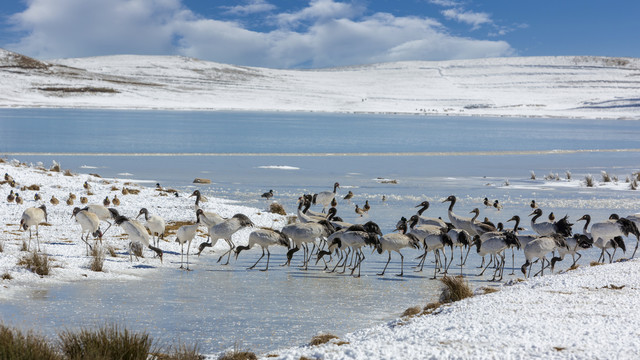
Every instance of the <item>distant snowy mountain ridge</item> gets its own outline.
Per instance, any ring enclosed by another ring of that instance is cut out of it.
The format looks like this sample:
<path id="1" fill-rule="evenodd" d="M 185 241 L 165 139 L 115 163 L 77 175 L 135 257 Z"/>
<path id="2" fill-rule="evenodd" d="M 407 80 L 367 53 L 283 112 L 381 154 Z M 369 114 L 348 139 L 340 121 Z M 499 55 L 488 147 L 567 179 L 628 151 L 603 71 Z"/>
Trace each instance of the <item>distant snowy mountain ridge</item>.
<path id="1" fill-rule="evenodd" d="M 413 61 L 309 70 L 284 70 L 235 66 L 177 56 L 143 56 L 125 55 L 43 61 L 0 49 L 0 108 L 33 107 L 192 110 L 271 111 L 306 111 L 360 113 L 385 113 L 472 116 L 556 117 L 626 119 L 640 119 L 640 59 L 579 56 L 547 57 L 519 57 L 442 61 Z"/>

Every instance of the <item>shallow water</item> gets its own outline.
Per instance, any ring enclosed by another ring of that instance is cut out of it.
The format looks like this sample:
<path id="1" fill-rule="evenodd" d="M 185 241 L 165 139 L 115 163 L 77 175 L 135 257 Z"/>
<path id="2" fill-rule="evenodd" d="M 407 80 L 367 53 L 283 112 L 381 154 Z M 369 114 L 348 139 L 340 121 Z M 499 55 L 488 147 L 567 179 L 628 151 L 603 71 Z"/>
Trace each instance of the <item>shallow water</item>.
<path id="1" fill-rule="evenodd" d="M 637 191 L 563 186 L 564 181 L 547 183 L 528 179 L 532 170 L 541 178 L 552 171 L 562 177 L 568 169 L 576 179 L 605 170 L 623 178 L 638 170 L 639 127 L 636 122 L 591 120 L 425 117 L 421 116 L 117 111 L 24 109 L 0 111 L 0 152 L 36 154 L 14 156 L 23 161 L 50 164 L 54 159 L 75 172 L 95 172 L 103 176 L 147 180 L 178 189 L 183 196 L 193 191 L 195 176 L 213 179 L 212 185 L 198 185 L 206 194 L 235 200 L 262 209 L 268 205 L 259 195 L 274 188 L 276 200 L 293 213 L 298 195 L 328 190 L 336 180 L 341 184 L 340 197 L 351 189 L 356 195 L 351 203 L 341 202 L 337 213 L 349 222 L 376 221 L 387 234 L 401 216 L 410 216 L 419 202 L 428 199 L 432 203 L 427 215 L 446 217 L 446 204 L 439 202 L 452 193 L 459 197 L 455 212 L 466 216 L 475 206 L 494 221 L 505 221 L 515 214 L 527 218 L 531 198 L 558 215 L 568 214 L 574 221 L 587 211 L 595 218 L 606 218 L 612 210 L 623 214 L 637 211 Z M 206 354 L 232 347 L 236 343 L 257 352 L 305 343 L 320 330 L 338 335 L 395 318 L 407 307 L 426 303 L 438 297 L 439 283 L 428 279 L 432 274 L 431 254 L 424 273 L 412 273 L 418 251 L 405 251 L 405 278 L 394 277 L 401 265 L 395 254 L 385 277 L 374 276 L 384 265 L 387 256 L 366 252 L 362 278 L 323 273 L 319 266 L 307 271 L 277 266 L 284 261 L 284 250 L 274 251 L 268 273 L 244 270 L 260 256 L 259 250 L 243 252 L 238 262 L 225 267 L 215 263 L 216 255 L 203 256 L 188 274 L 176 269 L 160 269 L 143 281 L 71 283 L 25 292 L 24 297 L 1 302 L 0 311 L 5 322 L 53 334 L 60 329 L 116 321 L 137 330 L 146 330 L 160 340 L 178 338 L 199 344 Z M 501 212 L 484 208 L 481 201 L 484 196 L 498 200 L 506 207 Z M 354 204 L 363 204 L 366 198 L 373 207 L 368 216 L 360 219 L 353 210 Z M 472 255 L 464 275 L 476 275 L 480 260 Z M 583 265 L 598 257 L 593 249 L 580 260 Z M 480 286 L 486 278 L 469 277 L 473 286 Z M 565 150 L 626 149 L 622 151 L 569 151 Z M 378 178 L 397 180 L 397 184 L 383 184 Z M 520 255 L 516 260 L 516 269 L 524 262 Z M 296 254 L 294 265 L 302 255 Z"/>

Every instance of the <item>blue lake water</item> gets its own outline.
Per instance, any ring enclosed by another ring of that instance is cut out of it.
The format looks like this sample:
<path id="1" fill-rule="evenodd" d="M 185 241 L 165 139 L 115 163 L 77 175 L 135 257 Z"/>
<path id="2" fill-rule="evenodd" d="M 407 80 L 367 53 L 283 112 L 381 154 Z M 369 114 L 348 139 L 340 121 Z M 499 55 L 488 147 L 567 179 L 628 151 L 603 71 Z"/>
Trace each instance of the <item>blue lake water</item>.
<path id="1" fill-rule="evenodd" d="M 298 195 L 328 190 L 336 180 L 342 185 L 341 196 L 351 189 L 355 194 L 353 204 L 369 200 L 372 206 L 369 218 L 379 223 L 386 234 L 401 216 L 410 216 L 423 198 L 433 201 L 430 216 L 446 216 L 446 207 L 438 201 L 453 193 L 459 196 L 460 214 L 482 205 L 477 200 L 486 196 L 508 205 L 508 211 L 491 213 L 493 221 L 505 221 L 515 213 L 526 216 L 530 199 L 553 205 L 556 213 L 578 218 L 587 210 L 594 216 L 606 217 L 612 208 L 631 213 L 640 197 L 636 192 L 586 189 L 529 187 L 529 171 L 539 174 L 572 172 L 577 178 L 604 170 L 623 177 L 639 170 L 640 128 L 637 122 L 606 120 L 443 117 L 301 113 L 192 112 L 42 109 L 1 109 L 0 114 L 0 152 L 27 162 L 50 164 L 54 159 L 75 172 L 96 172 L 103 176 L 150 180 L 188 192 L 195 177 L 212 178 L 213 184 L 200 187 L 208 194 L 236 200 L 259 209 L 266 205 L 259 195 L 274 188 L 277 200 L 293 213 Z M 3 320 L 26 327 L 37 325 L 44 329 L 90 325 L 106 320 L 120 321 L 135 329 L 147 330 L 160 339 L 170 338 L 167 334 L 200 343 L 202 351 L 213 354 L 237 343 L 258 352 L 304 343 L 320 330 L 340 334 L 395 318 L 403 309 L 435 299 L 440 284 L 427 279 L 432 274 L 411 274 L 402 279 L 376 277 L 387 257 L 369 255 L 361 279 L 325 274 L 317 269 L 308 272 L 274 267 L 268 274 L 243 270 L 256 260 L 257 250 L 230 268 L 221 269 L 213 258 L 204 260 L 203 270 L 177 276 L 168 269 L 145 281 L 71 284 L 51 287 L 28 294 L 28 299 L 42 311 L 35 313 L 24 308 L 21 300 L 0 304 Z M 340 204 L 339 213 L 346 221 L 360 222 L 352 206 Z M 585 210 L 584 200 L 599 199 L 606 205 Z M 274 254 L 271 265 L 283 262 L 283 252 Z M 465 275 L 475 274 L 477 262 L 465 268 Z M 397 272 L 400 264 L 394 258 L 388 271 Z M 382 184 L 378 178 L 397 180 L 397 184 Z M 480 284 L 480 278 L 469 277 L 474 284 Z M 288 166 L 291 171 L 269 166 Z M 508 180 L 513 186 L 501 186 Z"/>

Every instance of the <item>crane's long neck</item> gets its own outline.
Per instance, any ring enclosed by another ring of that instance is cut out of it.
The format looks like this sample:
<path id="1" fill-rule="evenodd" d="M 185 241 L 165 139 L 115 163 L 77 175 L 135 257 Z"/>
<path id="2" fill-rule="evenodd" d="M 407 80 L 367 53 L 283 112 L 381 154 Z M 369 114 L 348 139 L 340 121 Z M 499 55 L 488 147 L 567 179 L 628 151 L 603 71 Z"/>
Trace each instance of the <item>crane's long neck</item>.
<path id="1" fill-rule="evenodd" d="M 475 215 L 472 217 L 471 222 L 471 223 L 475 223 L 475 221 L 479 215 L 479 212 L 474 212 Z"/>
<path id="2" fill-rule="evenodd" d="M 148 213 L 146 210 L 144 213 L 145 221 L 148 221 L 149 219 Z"/>
<path id="3" fill-rule="evenodd" d="M 337 184 L 334 184 L 333 193 L 335 194 L 337 191 Z"/>
<path id="4" fill-rule="evenodd" d="M 515 235 L 516 234 L 518 233 L 518 229 L 520 221 L 520 218 L 518 217 L 514 219 L 515 223 L 513 231 Z"/>
<path id="5" fill-rule="evenodd" d="M 452 212 L 453 210 L 454 205 L 455 205 L 456 200 L 454 197 L 451 201 L 450 199 L 450 205 L 448 209 L 449 212 Z"/>
<path id="6" fill-rule="evenodd" d="M 586 218 L 585 220 L 585 224 L 583 228 L 583 234 L 587 234 L 588 233 L 587 230 L 588 226 L 590 223 L 590 218 Z"/>
<path id="7" fill-rule="evenodd" d="M 430 205 L 424 205 L 423 207 L 418 210 L 418 215 L 420 215 L 421 216 L 423 212 L 427 210 L 429 206 Z"/>
<path id="8" fill-rule="evenodd" d="M 533 224 L 534 224 L 538 218 L 542 215 L 541 213 L 537 213 L 532 217 L 531 222 Z"/>

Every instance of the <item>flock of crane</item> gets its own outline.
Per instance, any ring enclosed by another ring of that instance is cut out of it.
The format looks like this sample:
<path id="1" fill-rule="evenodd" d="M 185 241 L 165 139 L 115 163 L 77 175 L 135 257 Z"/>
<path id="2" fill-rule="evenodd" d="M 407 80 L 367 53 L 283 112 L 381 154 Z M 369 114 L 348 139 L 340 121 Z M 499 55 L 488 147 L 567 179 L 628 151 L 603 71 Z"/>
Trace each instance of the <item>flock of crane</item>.
<path id="1" fill-rule="evenodd" d="M 618 248 L 626 251 L 623 237 L 634 235 L 637 241 L 632 257 L 633 258 L 640 242 L 640 214 L 623 217 L 613 214 L 607 220 L 591 224 L 590 215 L 585 215 L 577 220 L 585 222 L 581 232 L 573 233 L 571 224 L 566 216 L 557 221 L 551 216 L 546 220 L 541 219 L 542 211 L 532 200 L 531 227 L 535 235 L 520 234 L 520 217 L 516 215 L 507 221 L 515 223 L 512 229 L 507 229 L 499 222 L 497 226 L 486 219 L 478 222 L 479 210 L 474 208 L 472 218 L 460 216 L 454 212 L 456 197 L 451 195 L 441 202 L 449 202 L 447 223 L 444 219 L 422 216 L 429 207 L 427 200 L 416 206 L 419 210 L 408 219 L 403 217 L 398 221 L 395 231 L 384 235 L 376 223 L 369 221 L 364 224 L 349 224 L 337 216 L 336 200 L 339 184 L 335 183 L 332 191 L 326 191 L 311 195 L 305 194 L 298 199 L 297 220 L 281 229 L 259 228 L 250 232 L 247 246 L 235 246 L 232 237 L 239 229 L 255 226 L 246 215 L 239 213 L 228 219 L 200 208 L 200 203 L 206 199 L 198 190 L 194 190 L 196 223 L 177 228 L 175 241 L 181 244 L 180 268 L 189 270 L 189 250 L 200 226 L 207 227 L 207 241 L 198 245 L 198 256 L 208 247 L 213 247 L 222 238 L 230 248 L 218 258 L 218 263 L 227 255 L 226 266 L 232 254 L 237 258 L 240 253 L 257 245 L 262 248 L 262 254 L 249 269 L 253 269 L 267 255 L 266 267 L 260 271 L 268 271 L 270 256 L 269 247 L 279 245 L 288 248 L 284 265 L 290 265 L 294 254 L 303 249 L 302 269 L 306 270 L 315 254 L 315 264 L 323 261 L 325 270 L 334 272 L 341 268 L 343 274 L 349 266 L 352 275 L 359 277 L 361 265 L 366 258 L 363 248 L 370 247 L 379 254 L 388 253 L 388 259 L 379 276 L 384 276 L 393 252 L 399 253 L 402 267 L 398 276 L 403 276 L 404 257 L 400 250 L 406 248 L 423 249 L 416 271 L 422 271 L 428 253 L 433 252 L 435 262 L 433 279 L 440 272 L 446 275 L 453 260 L 454 248 L 460 248 L 460 273 L 473 246 L 483 259 L 482 275 L 493 264 L 493 280 L 502 280 L 507 250 L 511 249 L 513 264 L 515 248 L 522 250 L 526 261 L 521 267 L 522 274 L 531 276 L 531 268 L 534 262 L 541 261 L 541 269 L 538 273 L 544 275 L 544 269 L 550 266 L 552 272 L 556 262 L 571 254 L 574 266 L 581 256 L 580 251 L 594 246 L 601 250 L 599 261 L 604 261 L 606 255 L 611 263 Z M 81 208 L 75 206 L 71 215 L 81 227 L 81 240 L 86 244 L 87 254 L 113 224 L 120 226 L 129 237 L 129 253 L 132 262 L 133 245 L 141 245 L 152 250 L 161 262 L 164 256 L 159 243 L 165 232 L 165 221 L 160 216 L 151 214 L 143 207 L 135 219 L 128 218 L 106 204 L 91 204 Z M 28 249 L 31 245 L 31 228 L 35 226 L 37 247 L 40 252 L 38 226 L 47 220 L 46 205 L 24 209 L 19 228 L 30 231 Z M 498 201 L 491 202 L 485 198 L 484 205 L 502 209 Z M 323 206 L 322 212 L 314 212 L 310 208 L 314 203 Z M 262 196 L 268 199 L 274 195 L 272 190 Z M 330 271 L 329 266 L 335 256 L 337 260 Z M 101 231 L 102 220 L 109 226 Z M 354 194 L 350 192 L 343 198 L 348 200 Z M 93 246 L 89 241 L 89 234 L 95 239 Z M 137 220 L 140 216 L 144 217 L 145 225 Z M 184 255 L 185 244 L 187 259 L 185 268 Z M 484 266 L 486 255 L 490 258 Z"/>

